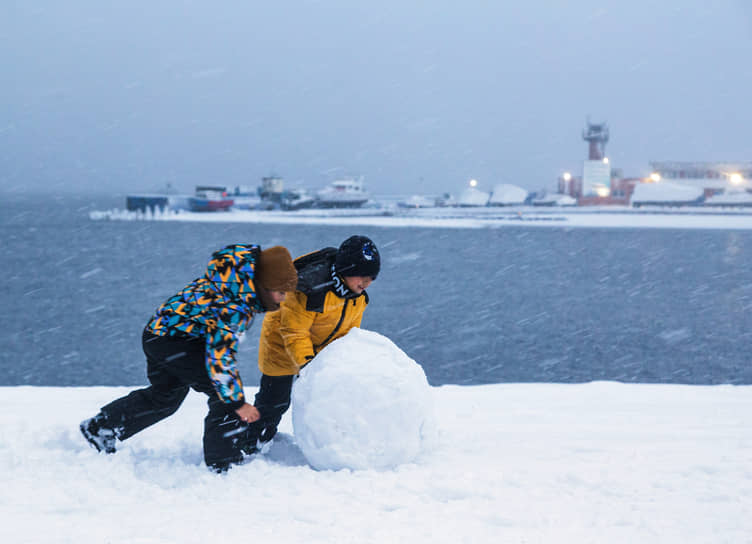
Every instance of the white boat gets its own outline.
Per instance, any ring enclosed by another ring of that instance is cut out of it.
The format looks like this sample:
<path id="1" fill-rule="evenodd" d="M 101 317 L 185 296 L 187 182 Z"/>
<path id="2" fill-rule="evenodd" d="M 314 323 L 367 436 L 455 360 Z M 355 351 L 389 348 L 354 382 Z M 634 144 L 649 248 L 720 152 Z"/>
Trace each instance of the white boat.
<path id="1" fill-rule="evenodd" d="M 328 186 L 316 193 L 316 206 L 323 208 L 360 207 L 370 199 L 370 196 L 366 190 L 362 177 L 357 179 L 353 178 L 345 178 L 334 181 Z"/>
<path id="2" fill-rule="evenodd" d="M 281 209 L 289 211 L 310 208 L 316 204 L 316 198 L 305 189 L 297 188 L 282 193 L 280 201 Z"/>

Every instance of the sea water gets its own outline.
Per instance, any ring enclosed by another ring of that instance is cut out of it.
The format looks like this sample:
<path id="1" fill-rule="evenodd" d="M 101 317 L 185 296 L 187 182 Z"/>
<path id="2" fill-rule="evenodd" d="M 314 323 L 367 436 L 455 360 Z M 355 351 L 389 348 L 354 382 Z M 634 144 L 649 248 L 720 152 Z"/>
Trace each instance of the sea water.
<path id="1" fill-rule="evenodd" d="M 579 382 L 597 380 L 702 384 L 752 384 L 748 353 L 752 336 L 752 231 L 580 228 L 507 226 L 487 229 L 366 227 L 151 221 L 93 221 L 88 212 L 124 206 L 125 196 L 60 195 L 3 195 L 0 204 L 0 255 L 3 273 L 0 325 L 0 385 L 145 385 L 145 363 L 140 344 L 141 331 L 158 304 L 201 274 L 212 252 L 230 243 L 282 244 L 296 256 L 325 246 L 335 246 L 353 233 L 373 238 L 382 255 L 382 272 L 369 289 L 370 302 L 361 326 L 387 336 L 424 368 L 431 385 L 512 382 Z M 256 351 L 262 315 L 258 317 L 239 348 L 238 361 L 246 383 L 257 385 Z"/>

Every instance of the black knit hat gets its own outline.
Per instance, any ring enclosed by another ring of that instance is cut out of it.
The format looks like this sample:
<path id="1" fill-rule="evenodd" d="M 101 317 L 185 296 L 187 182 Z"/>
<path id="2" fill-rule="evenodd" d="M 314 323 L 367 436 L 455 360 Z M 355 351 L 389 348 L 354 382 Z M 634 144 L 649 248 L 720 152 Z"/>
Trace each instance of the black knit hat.
<path id="1" fill-rule="evenodd" d="M 380 270 L 380 258 L 378 250 L 373 242 L 368 237 L 356 235 L 350 237 L 341 244 L 337 252 L 335 262 L 335 269 L 337 273 L 345 277 L 358 276 L 369 276 L 375 280 Z"/>

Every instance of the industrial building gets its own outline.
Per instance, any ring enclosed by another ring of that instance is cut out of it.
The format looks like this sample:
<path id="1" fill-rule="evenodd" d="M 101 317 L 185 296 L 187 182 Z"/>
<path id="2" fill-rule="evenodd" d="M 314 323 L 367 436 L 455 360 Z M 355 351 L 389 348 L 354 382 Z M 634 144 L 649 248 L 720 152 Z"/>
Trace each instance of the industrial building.
<path id="1" fill-rule="evenodd" d="M 609 139 L 609 129 L 606 123 L 588 123 L 582 133 L 582 139 L 588 143 L 588 157 L 583 162 L 582 176 L 578 177 L 566 172 L 558 178 L 558 192 L 576 198 L 578 205 L 630 205 L 635 188 L 642 184 L 663 184 L 661 190 L 640 191 L 650 195 L 668 194 L 671 187 L 676 187 L 676 199 L 669 198 L 665 204 L 673 205 L 680 202 L 684 203 L 688 197 L 684 188 L 700 194 L 699 201 L 691 200 L 694 204 L 731 206 L 736 205 L 752 205 L 752 162 L 703 162 L 657 161 L 650 162 L 651 174 L 647 177 L 624 177 L 619 169 L 613 169 L 604 150 Z M 660 203 L 650 200 L 651 204 Z"/>

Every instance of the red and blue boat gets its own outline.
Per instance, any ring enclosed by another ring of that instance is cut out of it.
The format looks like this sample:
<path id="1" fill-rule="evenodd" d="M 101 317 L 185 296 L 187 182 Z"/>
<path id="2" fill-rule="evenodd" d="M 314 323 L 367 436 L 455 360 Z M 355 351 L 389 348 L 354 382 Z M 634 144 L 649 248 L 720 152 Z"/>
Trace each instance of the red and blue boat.
<path id="1" fill-rule="evenodd" d="M 196 186 L 195 196 L 189 198 L 189 210 L 197 212 L 202 212 L 225 211 L 230 209 L 233 205 L 234 201 L 228 194 L 226 187 L 216 186 Z"/>

